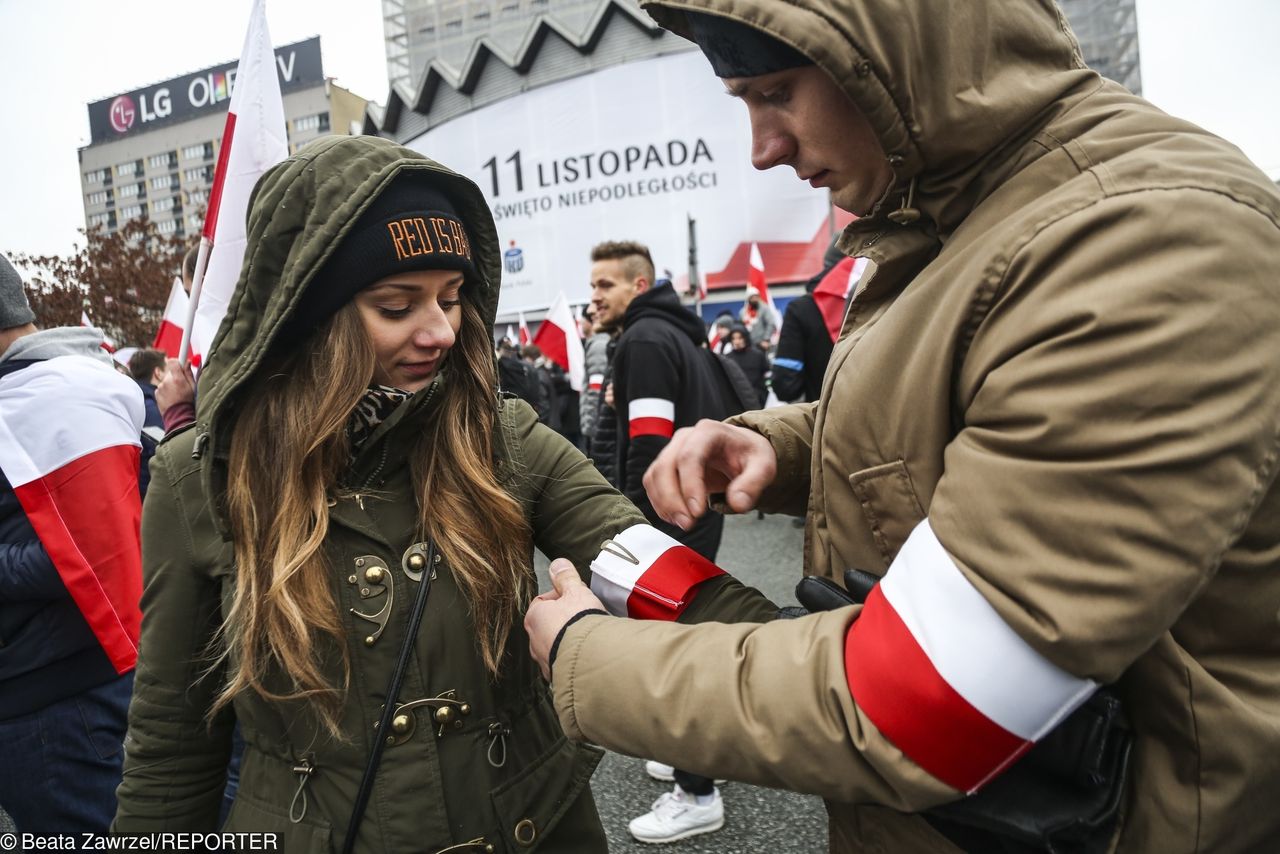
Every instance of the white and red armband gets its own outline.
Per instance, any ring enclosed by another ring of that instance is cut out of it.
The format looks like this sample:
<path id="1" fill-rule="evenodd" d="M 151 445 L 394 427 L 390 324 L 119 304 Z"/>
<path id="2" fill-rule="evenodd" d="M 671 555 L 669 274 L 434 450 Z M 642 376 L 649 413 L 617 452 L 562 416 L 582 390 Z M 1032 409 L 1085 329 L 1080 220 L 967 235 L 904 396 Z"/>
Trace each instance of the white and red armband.
<path id="1" fill-rule="evenodd" d="M 650 525 L 641 524 L 630 527 L 604 544 L 600 553 L 591 563 L 592 576 L 591 588 L 612 615 L 642 619 L 675 621 L 696 596 L 695 588 L 708 579 L 725 574 L 723 570 L 691 549 Z"/>
<path id="2" fill-rule="evenodd" d="M 917 526 L 847 632 L 845 647 L 846 678 L 854 701 L 884 736 L 921 768 L 957 790 L 972 794 L 1018 758 L 1088 698 L 1098 687 L 1097 683 L 1071 675 L 1048 660 L 1016 634 L 957 567 L 926 520 Z"/>

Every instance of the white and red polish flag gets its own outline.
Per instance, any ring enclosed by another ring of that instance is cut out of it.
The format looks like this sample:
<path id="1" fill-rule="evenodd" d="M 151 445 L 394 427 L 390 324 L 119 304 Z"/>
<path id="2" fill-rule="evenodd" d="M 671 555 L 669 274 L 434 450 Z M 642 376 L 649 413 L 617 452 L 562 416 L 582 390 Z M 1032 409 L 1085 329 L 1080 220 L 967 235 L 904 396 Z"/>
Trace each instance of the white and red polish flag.
<path id="1" fill-rule="evenodd" d="M 284 112 L 277 74 L 276 60 L 265 16 L 265 0 L 254 0 L 251 15 L 234 83 L 209 199 L 195 273 L 181 359 L 186 357 L 186 347 L 207 356 L 239 278 L 246 242 L 246 217 L 249 195 L 260 175 L 289 156 Z"/>
<path id="2" fill-rule="evenodd" d="M 152 348 L 164 351 L 168 357 L 178 358 L 189 306 L 189 298 L 182 284 L 181 278 L 175 277 L 158 330 L 152 344 Z M 198 363 L 198 355 L 194 351 L 191 355 L 191 363 Z"/>
<path id="3" fill-rule="evenodd" d="M 824 324 L 833 342 L 837 340 L 843 324 L 848 297 L 863 275 L 868 262 L 866 258 L 844 258 L 830 269 L 813 291 L 813 298 L 824 320 Z"/>
<path id="4" fill-rule="evenodd" d="M 118 673 L 126 673 L 135 666 L 140 625 L 141 569 L 139 467 L 144 405 L 139 386 L 107 364 L 86 356 L 68 355 L 45 360 L 0 377 L 0 466 L 69 593 Z"/>
<path id="5" fill-rule="evenodd" d="M 637 398 L 628 403 L 628 415 L 629 437 L 654 436 L 669 438 L 673 437 L 675 408 L 674 401 L 657 398 Z"/>
<path id="6" fill-rule="evenodd" d="M 518 313 L 519 335 L 519 343 L 522 347 L 532 342 L 528 326 L 522 311 Z"/>
<path id="7" fill-rule="evenodd" d="M 748 299 L 753 292 L 759 295 L 763 304 L 763 310 L 770 311 L 775 322 L 773 339 L 775 344 L 779 336 L 780 316 L 769 292 L 765 275 L 764 263 L 757 243 L 753 241 L 750 252 L 746 295 Z M 745 308 L 745 320 L 749 323 L 754 320 L 756 313 L 748 303 Z"/>
<path id="8" fill-rule="evenodd" d="M 564 293 L 560 291 L 557 295 L 533 339 L 533 343 L 540 348 L 545 355 L 566 371 L 570 385 L 574 391 L 582 392 L 585 363 L 584 349 L 579 333 L 579 329 Z"/>
<path id="9" fill-rule="evenodd" d="M 1017 635 L 958 568 L 925 519 L 914 529 L 881 582 L 875 586 L 846 637 L 846 675 L 853 699 L 886 738 L 929 774 L 958 790 L 971 794 L 1002 771 L 1087 699 L 1098 687 L 1095 682 L 1074 676 L 1052 663 Z"/>
<path id="10" fill-rule="evenodd" d="M 591 565 L 592 575 L 591 588 L 612 615 L 632 618 L 674 621 L 693 600 L 697 586 L 708 579 L 724 574 L 724 570 L 686 546 L 650 525 L 640 524 L 631 527 L 607 542 Z"/>
<path id="11" fill-rule="evenodd" d="M 514 345 L 517 341 L 517 336 L 514 327 L 508 323 L 505 336 L 508 341 Z"/>

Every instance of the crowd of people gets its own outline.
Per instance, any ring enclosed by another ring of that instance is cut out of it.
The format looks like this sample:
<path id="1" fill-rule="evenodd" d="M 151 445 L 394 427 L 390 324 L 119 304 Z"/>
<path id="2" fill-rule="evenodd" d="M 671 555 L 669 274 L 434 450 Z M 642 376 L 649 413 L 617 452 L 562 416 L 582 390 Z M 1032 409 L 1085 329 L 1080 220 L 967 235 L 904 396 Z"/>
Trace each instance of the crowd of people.
<path id="1" fill-rule="evenodd" d="M 831 851 L 1264 851 L 1279 845 L 1280 734 L 1280 482 L 1280 191 L 1235 149 L 1091 72 L 1053 3 L 645 1 L 657 24 L 694 42 L 750 117 L 752 165 L 789 168 L 855 216 L 821 274 L 780 320 L 759 294 L 708 331 L 633 239 L 602 242 L 581 263 L 592 292 L 583 316 L 585 375 L 573 378 L 537 348 L 492 337 L 503 268 L 494 220 L 477 185 L 444 165 L 379 137 L 324 137 L 268 171 L 253 192 L 236 314 L 200 371 L 140 349 L 120 375 L 91 327 L 39 329 L 17 270 L 0 257 L 0 806 L 24 832 L 273 831 L 283 851 L 602 852 L 608 847 L 588 782 L 604 748 L 646 758 L 645 772 L 673 786 L 628 826 L 639 842 L 670 842 L 724 826 L 723 778 L 822 795 L 828 802 Z M 780 607 L 715 563 L 727 513 L 790 513 L 806 526 L 799 607 Z M 422 216 L 443 224 L 419 254 L 396 251 L 396 229 Z M 538 593 L 533 549 L 551 557 L 552 590 Z"/>

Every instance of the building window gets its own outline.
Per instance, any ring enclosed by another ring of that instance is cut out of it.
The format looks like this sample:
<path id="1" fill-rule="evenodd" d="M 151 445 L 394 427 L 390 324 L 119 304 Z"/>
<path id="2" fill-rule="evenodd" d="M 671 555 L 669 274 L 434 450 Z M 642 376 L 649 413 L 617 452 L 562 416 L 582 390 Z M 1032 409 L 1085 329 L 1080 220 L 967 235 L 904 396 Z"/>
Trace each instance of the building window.
<path id="1" fill-rule="evenodd" d="M 109 196 L 109 191 L 104 190 L 89 194 L 88 199 L 89 204 L 97 205 L 105 203 Z"/>
<path id="2" fill-rule="evenodd" d="M 101 213 L 90 216 L 88 220 L 89 226 L 92 227 L 106 226 L 109 222 L 109 214 L 105 213 Z"/>
<path id="3" fill-rule="evenodd" d="M 207 192 L 202 190 L 192 191 L 187 194 L 187 201 L 191 204 L 196 205 L 204 203 L 207 199 Z"/>
<path id="4" fill-rule="evenodd" d="M 167 174 L 150 178 L 150 186 L 152 190 L 160 190 L 165 189 L 171 186 L 172 179 L 171 175 Z"/>
<path id="5" fill-rule="evenodd" d="M 156 169 L 168 167 L 176 158 L 175 153 L 171 151 L 153 155 L 148 160 L 148 166 L 153 169 Z"/>
<path id="6" fill-rule="evenodd" d="M 190 228 L 195 229 L 199 229 L 203 227 L 203 221 L 201 216 L 197 214 L 190 214 L 187 218 L 187 223 Z"/>
<path id="7" fill-rule="evenodd" d="M 208 167 L 196 167 L 185 170 L 183 174 L 183 180 L 188 183 L 197 182 L 204 182 L 208 180 Z"/>
<path id="8" fill-rule="evenodd" d="M 103 169 L 99 169 L 84 174 L 87 183 L 101 183 L 107 177 L 107 170 Z"/>
<path id="9" fill-rule="evenodd" d="M 126 198 L 137 196 L 139 193 L 140 185 L 136 184 L 129 184 L 120 187 L 118 193 L 119 197 Z"/>
<path id="10" fill-rule="evenodd" d="M 138 164 L 136 160 L 126 163 L 116 165 L 116 171 L 117 175 L 122 176 L 132 175 L 136 173 Z"/>
<path id="11" fill-rule="evenodd" d="M 175 201 L 173 197 L 166 197 L 157 199 L 151 203 L 151 209 L 153 213 L 161 212 L 165 212 L 173 209 Z"/>
<path id="12" fill-rule="evenodd" d="M 161 234 L 165 235 L 172 234 L 177 230 L 179 223 L 174 220 L 167 220 L 157 223 L 157 231 Z"/>
<path id="13" fill-rule="evenodd" d="M 142 212 L 142 205 L 131 205 L 120 208 L 119 214 L 122 219 L 131 219 L 140 216 Z"/>
<path id="14" fill-rule="evenodd" d="M 184 147 L 182 150 L 182 159 L 187 160 L 200 159 L 207 158 L 212 156 L 212 144 L 208 142 L 198 144 Z"/>
<path id="15" fill-rule="evenodd" d="M 331 125 L 328 113 L 326 113 L 304 116 L 294 120 L 294 132 L 319 131 L 327 131 Z"/>

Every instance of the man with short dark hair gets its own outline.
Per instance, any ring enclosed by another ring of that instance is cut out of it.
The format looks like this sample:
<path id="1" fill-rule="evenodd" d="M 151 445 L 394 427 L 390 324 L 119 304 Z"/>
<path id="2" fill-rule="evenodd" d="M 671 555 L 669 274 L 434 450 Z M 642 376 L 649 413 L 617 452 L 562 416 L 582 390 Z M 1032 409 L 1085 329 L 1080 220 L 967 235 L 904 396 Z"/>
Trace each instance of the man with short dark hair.
<path id="1" fill-rule="evenodd" d="M 144 405 L 144 424 L 142 432 L 142 451 L 140 464 L 139 485 L 141 496 L 145 498 L 149 480 L 149 464 L 159 442 L 163 440 L 165 433 L 163 416 L 156 403 L 156 389 L 164 379 L 167 370 L 165 353 L 161 350 L 142 348 L 131 354 L 128 363 L 129 372 L 143 393 Z"/>
<path id="2" fill-rule="evenodd" d="M 631 241 L 604 242 L 593 248 L 591 273 L 592 303 L 599 328 L 617 333 L 609 371 L 616 428 L 617 487 L 642 510 L 652 525 L 712 561 L 720 544 L 724 517 L 710 512 L 686 530 L 656 516 L 643 488 L 643 478 L 651 462 L 667 444 L 676 429 L 693 425 L 702 418 L 722 419 L 732 411 L 726 407 L 709 359 L 702 322 L 683 306 L 670 283 L 654 286 L 654 265 L 647 246 Z M 643 842 L 664 842 L 719 829 L 724 822 L 722 798 L 712 778 L 691 774 L 663 763 L 648 762 L 645 770 L 657 779 L 675 782 L 675 789 L 658 800 L 652 811 L 633 820 L 628 827 L 633 836 Z"/>
<path id="3" fill-rule="evenodd" d="M 552 567 L 558 590 L 532 605 L 526 621 L 534 653 L 553 665 L 556 704 L 567 733 L 625 753 L 674 757 L 698 770 L 826 796 L 833 851 L 1272 851 L 1280 836 L 1280 774 L 1280 647 L 1276 627 L 1280 580 L 1280 189 L 1230 144 L 1159 110 L 1088 68 L 1056 4 L 999 0 L 641 0 L 660 24 L 694 40 L 749 115 L 756 168 L 786 167 L 858 219 L 841 236 L 842 251 L 877 264 L 852 296 L 818 402 L 775 408 L 677 433 L 645 479 L 655 512 L 686 527 L 717 492 L 734 508 L 806 514 L 805 569 L 839 591 L 850 568 L 849 606 L 764 625 L 671 626 L 585 613 L 599 604 L 571 573 Z"/>

